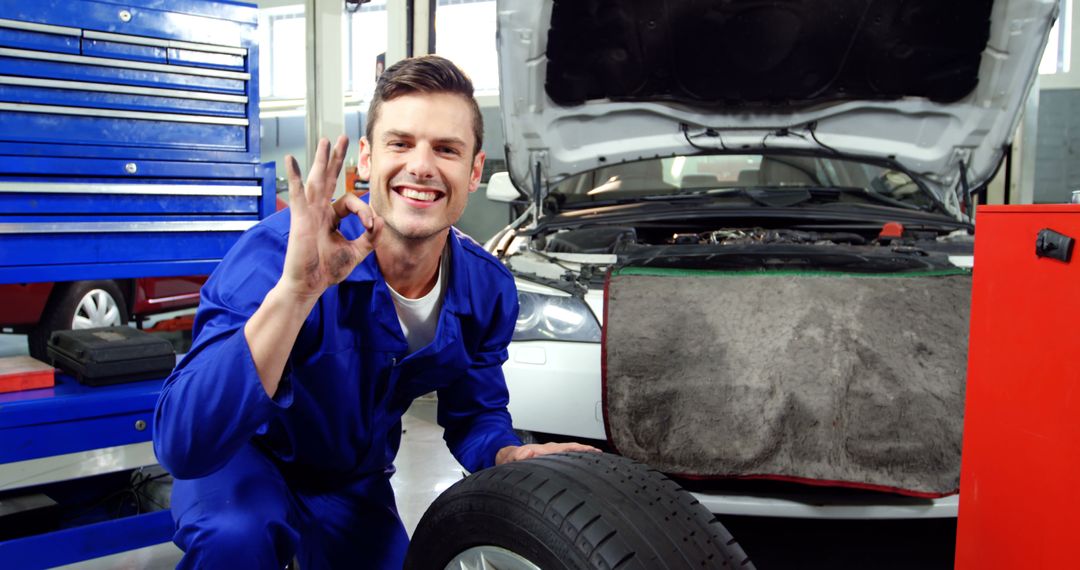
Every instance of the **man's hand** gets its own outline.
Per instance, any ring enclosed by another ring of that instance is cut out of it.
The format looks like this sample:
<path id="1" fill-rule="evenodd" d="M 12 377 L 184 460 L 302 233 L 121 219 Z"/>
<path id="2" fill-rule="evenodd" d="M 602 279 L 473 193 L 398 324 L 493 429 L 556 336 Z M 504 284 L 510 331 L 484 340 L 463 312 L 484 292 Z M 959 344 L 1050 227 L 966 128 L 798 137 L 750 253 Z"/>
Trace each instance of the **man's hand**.
<path id="1" fill-rule="evenodd" d="M 276 395 L 286 362 L 305 319 L 318 299 L 328 287 L 342 281 L 375 247 L 383 222 L 366 204 L 350 192 L 332 204 L 331 200 L 348 146 L 348 137 L 340 136 L 331 153 L 328 139 L 321 139 L 306 183 L 301 181 L 299 165 L 291 155 L 286 157 L 290 197 L 290 229 L 282 275 L 244 327 L 244 333 L 262 386 L 270 398 Z M 366 230 L 359 238 L 349 241 L 338 230 L 340 220 L 352 214 L 359 216 Z"/>
<path id="2" fill-rule="evenodd" d="M 499 465 L 510 462 L 523 460 L 549 454 L 567 452 L 601 452 L 601 450 L 588 445 L 570 442 L 566 443 L 528 444 L 520 446 L 508 446 L 500 449 L 497 453 L 495 464 Z"/>
<path id="3" fill-rule="evenodd" d="M 329 140 L 320 140 L 306 183 L 302 182 L 299 165 L 293 156 L 286 156 L 291 211 L 289 235 L 283 273 L 278 285 L 282 292 L 298 300 L 314 301 L 330 286 L 341 282 L 375 247 L 383 222 L 368 205 L 349 192 L 335 202 L 331 202 L 348 146 L 348 137 L 340 136 L 331 153 Z M 366 230 L 359 238 L 349 241 L 338 230 L 340 220 L 351 214 L 358 215 Z"/>

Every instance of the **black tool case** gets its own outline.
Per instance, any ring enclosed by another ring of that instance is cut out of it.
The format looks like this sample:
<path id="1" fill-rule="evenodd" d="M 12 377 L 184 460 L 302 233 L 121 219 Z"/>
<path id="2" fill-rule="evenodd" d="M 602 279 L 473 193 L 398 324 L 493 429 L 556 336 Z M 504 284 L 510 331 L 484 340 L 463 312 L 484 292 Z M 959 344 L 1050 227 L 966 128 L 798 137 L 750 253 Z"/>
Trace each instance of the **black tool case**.
<path id="1" fill-rule="evenodd" d="M 116 326 L 89 329 L 58 331 L 53 333 L 48 343 L 47 352 L 56 367 L 75 377 L 83 384 L 97 386 L 166 377 L 175 366 L 176 358 L 172 344 L 167 340 L 143 331 L 124 326 Z"/>

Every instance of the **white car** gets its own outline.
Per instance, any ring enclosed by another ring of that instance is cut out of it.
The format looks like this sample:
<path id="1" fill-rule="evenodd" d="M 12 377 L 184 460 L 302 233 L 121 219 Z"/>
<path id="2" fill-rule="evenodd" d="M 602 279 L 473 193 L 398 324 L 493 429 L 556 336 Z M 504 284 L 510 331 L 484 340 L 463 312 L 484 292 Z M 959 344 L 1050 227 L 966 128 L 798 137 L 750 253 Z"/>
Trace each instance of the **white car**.
<path id="1" fill-rule="evenodd" d="M 488 198 L 514 203 L 521 217 L 485 244 L 516 275 L 521 311 L 505 371 L 515 428 L 541 439 L 593 440 L 683 481 L 712 513 L 825 518 L 956 517 L 975 199 L 1001 164 L 1057 11 L 1056 0 L 877 3 L 605 2 L 502 0 L 498 3 L 501 98 L 509 173 L 492 178 Z"/>

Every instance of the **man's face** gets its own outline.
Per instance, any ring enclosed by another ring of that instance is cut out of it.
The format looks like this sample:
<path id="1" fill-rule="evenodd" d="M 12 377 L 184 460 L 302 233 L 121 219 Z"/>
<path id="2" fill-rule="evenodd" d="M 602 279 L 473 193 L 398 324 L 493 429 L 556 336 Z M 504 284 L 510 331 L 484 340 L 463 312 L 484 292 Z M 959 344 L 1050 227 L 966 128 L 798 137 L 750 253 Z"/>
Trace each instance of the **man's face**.
<path id="1" fill-rule="evenodd" d="M 371 140 L 361 138 L 359 176 L 370 180 L 370 206 L 383 218 L 387 228 L 405 239 L 425 239 L 440 234 L 459 219 L 467 203 L 468 194 L 477 190 L 481 177 L 484 153 L 480 152 L 473 156 L 475 142 L 472 127 L 472 108 L 463 96 L 452 94 L 431 94 L 415 93 L 382 102 Z"/>

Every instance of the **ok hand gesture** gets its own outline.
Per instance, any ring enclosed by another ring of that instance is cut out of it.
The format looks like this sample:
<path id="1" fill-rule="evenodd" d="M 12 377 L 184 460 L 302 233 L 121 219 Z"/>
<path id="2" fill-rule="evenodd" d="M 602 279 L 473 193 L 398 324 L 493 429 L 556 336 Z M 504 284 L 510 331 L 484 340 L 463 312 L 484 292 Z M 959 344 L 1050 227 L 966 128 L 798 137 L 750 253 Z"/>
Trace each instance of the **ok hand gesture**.
<path id="1" fill-rule="evenodd" d="M 284 268 L 279 286 L 298 300 L 314 301 L 329 287 L 342 281 L 375 247 L 384 221 L 367 205 L 349 191 L 335 202 L 331 202 L 348 146 L 348 138 L 340 135 L 331 153 L 329 139 L 321 139 L 306 182 L 302 182 L 299 165 L 292 155 L 285 156 L 289 187 L 291 218 Z M 347 240 L 338 229 L 340 220 L 351 214 L 359 216 L 366 231 L 357 239 Z"/>

